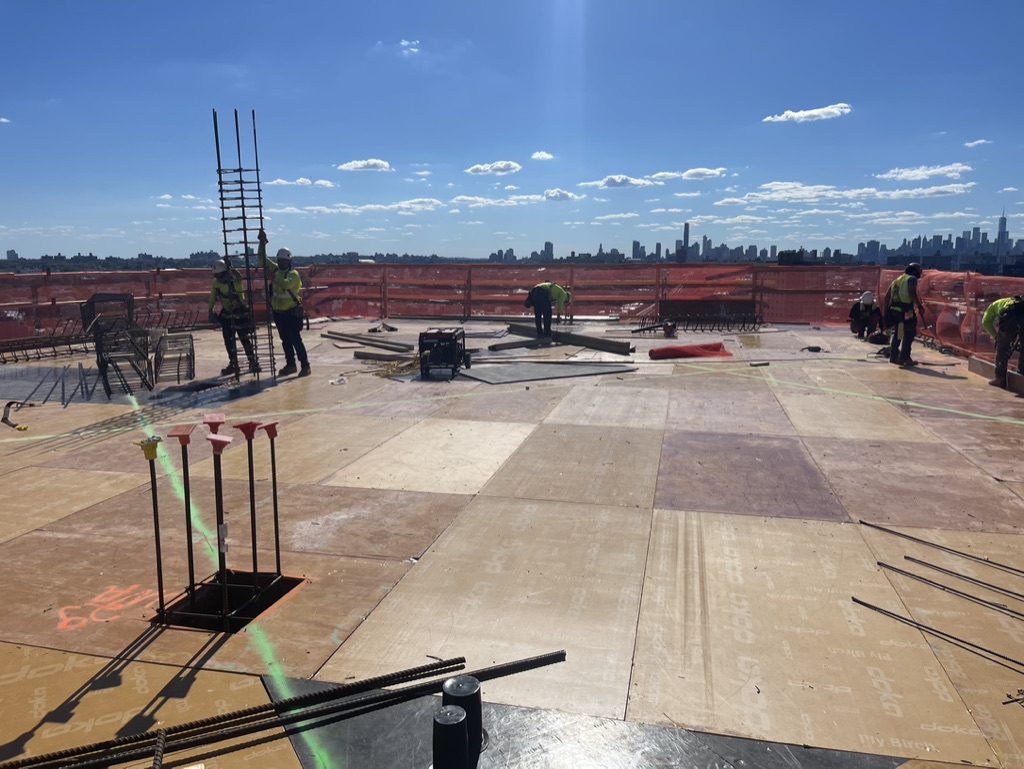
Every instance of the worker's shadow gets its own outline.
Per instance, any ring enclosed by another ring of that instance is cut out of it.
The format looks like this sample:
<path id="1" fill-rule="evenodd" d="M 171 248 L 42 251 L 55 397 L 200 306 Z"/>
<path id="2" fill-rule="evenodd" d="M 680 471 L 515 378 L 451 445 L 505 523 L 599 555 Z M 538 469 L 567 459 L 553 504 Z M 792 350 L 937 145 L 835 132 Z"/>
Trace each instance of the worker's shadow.
<path id="1" fill-rule="evenodd" d="M 926 368 L 923 364 L 915 366 L 902 367 L 902 370 L 919 375 L 947 380 L 966 380 L 969 378 L 964 375 L 952 375 Z"/>

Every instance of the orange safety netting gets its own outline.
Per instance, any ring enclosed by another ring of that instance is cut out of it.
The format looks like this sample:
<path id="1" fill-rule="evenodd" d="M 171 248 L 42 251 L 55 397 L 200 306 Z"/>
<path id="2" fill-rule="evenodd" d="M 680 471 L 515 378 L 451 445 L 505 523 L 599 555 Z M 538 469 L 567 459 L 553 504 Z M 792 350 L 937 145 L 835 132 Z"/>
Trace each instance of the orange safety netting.
<path id="1" fill-rule="evenodd" d="M 573 291 L 572 313 L 577 316 L 617 317 L 623 320 L 658 316 L 659 307 L 727 314 L 755 313 L 768 323 L 846 324 L 850 307 L 866 289 L 880 297 L 900 271 L 870 266 L 787 266 L 752 264 L 687 264 L 571 265 L 556 263 L 547 265 L 476 264 L 472 265 L 316 265 L 301 268 L 306 310 L 311 317 L 376 317 L 475 318 L 527 315 L 522 303 L 531 286 L 544 281 L 554 281 Z M 208 269 L 2 275 L 0 295 L 0 339 L 24 338 L 47 332 L 63 320 L 79 318 L 78 304 L 98 292 L 133 293 L 137 310 L 148 312 L 198 311 L 204 316 L 211 278 Z M 1024 293 L 1024 279 L 927 271 L 918 286 L 929 324 L 937 341 L 960 352 L 992 355 L 992 344 L 980 327 L 984 308 L 995 298 Z M 252 271 L 254 306 L 263 307 L 263 274 Z"/>
<path id="2" fill-rule="evenodd" d="M 715 342 L 704 344 L 676 345 L 649 349 L 649 358 L 654 360 L 665 359 L 714 357 L 732 357 L 732 353 L 725 350 L 723 342 Z"/>

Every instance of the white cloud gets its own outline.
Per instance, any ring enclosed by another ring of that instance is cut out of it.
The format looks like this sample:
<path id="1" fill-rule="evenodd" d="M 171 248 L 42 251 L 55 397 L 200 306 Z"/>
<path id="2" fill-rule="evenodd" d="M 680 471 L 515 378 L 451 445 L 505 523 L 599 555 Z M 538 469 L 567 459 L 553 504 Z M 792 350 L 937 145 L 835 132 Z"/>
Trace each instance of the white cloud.
<path id="1" fill-rule="evenodd" d="M 401 39 L 399 45 L 401 54 L 406 57 L 413 56 L 420 53 L 421 49 L 419 40 L 409 40 Z"/>
<path id="2" fill-rule="evenodd" d="M 478 220 L 460 220 L 459 223 L 465 225 L 483 225 L 485 222 Z"/>
<path id="3" fill-rule="evenodd" d="M 554 155 L 548 152 L 541 150 L 535 152 L 531 155 L 531 159 L 534 160 L 545 161 L 554 159 Z"/>
<path id="4" fill-rule="evenodd" d="M 715 202 L 714 205 L 718 206 L 727 205 L 744 205 L 746 202 L 746 200 L 739 198 L 732 197 L 728 197 Z"/>
<path id="5" fill-rule="evenodd" d="M 676 208 L 655 208 L 649 212 L 653 214 L 670 213 L 685 213 L 688 209 Z"/>
<path id="6" fill-rule="evenodd" d="M 502 160 L 491 163 L 481 164 L 476 164 L 464 170 L 464 172 L 475 175 L 486 175 L 491 174 L 500 176 L 517 173 L 522 169 L 521 165 L 514 161 Z"/>
<path id="7" fill-rule="evenodd" d="M 314 186 L 324 188 L 334 188 L 335 184 L 328 180 L 321 179 L 314 182 Z"/>
<path id="8" fill-rule="evenodd" d="M 787 110 L 778 115 L 770 115 L 763 118 L 762 122 L 805 122 L 838 118 L 850 113 L 852 109 L 851 105 L 844 103 L 838 103 L 823 107 L 805 110 Z"/>
<path id="9" fill-rule="evenodd" d="M 964 143 L 964 146 L 968 148 L 973 148 L 984 145 L 985 145 L 994 143 L 987 139 L 976 139 L 978 140 L 969 141 Z"/>
<path id="10" fill-rule="evenodd" d="M 504 186 L 504 190 L 507 191 L 516 191 L 520 188 L 514 185 L 510 184 Z"/>
<path id="11" fill-rule="evenodd" d="M 159 200 L 169 200 L 173 199 L 173 195 L 165 193 L 159 196 L 158 197 Z"/>
<path id="12" fill-rule="evenodd" d="M 491 207 L 507 207 L 519 205 L 511 199 L 491 198 L 480 196 L 474 196 L 460 195 L 453 198 L 450 202 L 455 205 L 460 206 L 466 206 L 470 208 Z"/>
<path id="13" fill-rule="evenodd" d="M 648 187 L 663 184 L 663 182 L 652 181 L 645 179 L 634 178 L 626 175 L 617 174 L 607 176 L 598 181 L 582 182 L 576 185 L 582 187 L 594 187 L 602 189 L 633 187 Z"/>
<path id="14" fill-rule="evenodd" d="M 445 205 L 439 200 L 431 198 L 417 198 L 390 204 L 369 204 L 357 207 L 360 212 L 366 211 L 379 212 L 394 212 L 400 215 L 412 215 L 425 212 L 431 212 Z"/>
<path id="15" fill-rule="evenodd" d="M 371 158 L 363 160 L 353 160 L 337 166 L 337 170 L 348 171 L 360 171 L 369 170 L 383 172 L 388 172 L 394 170 L 388 161 L 375 158 Z"/>
<path id="16" fill-rule="evenodd" d="M 592 201 L 599 203 L 605 203 L 609 202 L 610 199 L 598 197 L 594 197 L 593 196 Z"/>
<path id="17" fill-rule="evenodd" d="M 432 171 L 426 170 L 413 172 L 414 175 L 420 177 L 428 177 L 432 175 Z"/>
<path id="18" fill-rule="evenodd" d="M 608 214 L 594 217 L 594 221 L 618 220 L 638 218 L 640 214 L 633 212 L 628 212 L 626 213 L 620 213 Z"/>
<path id="19" fill-rule="evenodd" d="M 644 200 L 645 203 L 650 203 L 659 202 L 661 198 L 649 198 Z"/>
<path id="20" fill-rule="evenodd" d="M 560 201 L 577 201 L 586 198 L 586 195 L 582 195 L 563 190 L 559 188 L 555 188 L 546 190 L 545 189 L 544 196 L 545 200 Z"/>
<path id="21" fill-rule="evenodd" d="M 324 188 L 334 188 L 334 183 L 327 180 L 319 180 L 313 181 L 308 178 L 300 177 L 293 181 L 277 178 L 267 183 L 268 186 L 298 186 L 305 187 L 314 186 Z"/>
<path id="22" fill-rule="evenodd" d="M 11 120 L 5 117 L 0 117 L 0 124 L 10 124 Z"/>
<path id="23" fill-rule="evenodd" d="M 509 200 L 519 203 L 530 203 L 541 202 L 546 198 L 542 195 L 536 194 L 525 194 L 521 195 L 513 195 L 509 197 Z"/>
<path id="24" fill-rule="evenodd" d="M 458 208 L 451 208 L 448 213 L 451 214 L 455 215 L 457 214 L 461 214 L 461 210 Z"/>
<path id="25" fill-rule="evenodd" d="M 166 203 L 157 203 L 156 206 L 158 208 L 171 208 L 171 205 Z"/>
<path id="26" fill-rule="evenodd" d="M 1002 188 L 998 191 L 1001 193 L 1014 192 L 1019 192 L 1018 188 L 1011 186 L 1006 187 Z"/>
<path id="27" fill-rule="evenodd" d="M 704 193 L 701 192 L 678 192 L 673 194 L 673 196 L 678 197 L 684 198 L 699 197 Z"/>
<path id="28" fill-rule="evenodd" d="M 950 178 L 959 179 L 962 173 L 973 171 L 972 167 L 966 164 L 958 162 L 941 166 L 920 166 L 913 168 L 894 168 L 882 174 L 874 174 L 875 178 L 886 180 L 909 181 L 921 181 L 937 176 L 943 176 Z"/>
<path id="29" fill-rule="evenodd" d="M 675 179 L 696 180 L 719 178 L 726 175 L 727 169 L 723 167 L 712 168 L 696 167 L 681 172 L 675 171 L 670 172 L 666 171 L 658 172 L 648 176 L 646 178 L 656 182 L 662 182 Z"/>
<path id="30" fill-rule="evenodd" d="M 798 182 L 782 182 L 774 181 L 759 186 L 758 191 L 748 193 L 741 198 L 725 199 L 731 201 L 753 202 L 770 201 L 781 202 L 814 203 L 827 200 L 900 199 L 937 197 L 966 194 L 975 186 L 975 182 L 961 183 L 893 190 L 881 190 L 871 187 L 852 189 L 842 189 L 829 185 L 808 185 Z"/>

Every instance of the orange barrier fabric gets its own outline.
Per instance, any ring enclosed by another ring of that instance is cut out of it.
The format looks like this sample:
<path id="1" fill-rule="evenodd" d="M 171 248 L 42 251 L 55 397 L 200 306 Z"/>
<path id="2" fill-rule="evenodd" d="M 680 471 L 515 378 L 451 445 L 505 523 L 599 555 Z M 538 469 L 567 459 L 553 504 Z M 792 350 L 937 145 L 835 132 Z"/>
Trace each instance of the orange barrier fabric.
<path id="1" fill-rule="evenodd" d="M 731 353 L 725 350 L 723 342 L 716 342 L 712 343 L 668 346 L 649 349 L 649 358 L 655 360 L 663 359 L 686 358 L 715 357 L 732 357 Z"/>
<path id="2" fill-rule="evenodd" d="M 523 300 L 531 287 L 546 280 L 559 283 L 573 292 L 572 315 L 616 317 L 625 322 L 658 315 L 660 303 L 699 302 L 729 311 L 753 305 L 757 314 L 767 323 L 846 324 L 850 306 L 868 289 L 880 298 L 900 270 L 866 266 L 735 264 L 674 264 L 572 265 L 557 262 L 545 264 L 314 265 L 300 268 L 306 312 L 310 317 L 407 317 L 442 318 L 523 317 Z M 78 304 L 98 292 L 133 293 L 136 308 L 149 313 L 198 311 L 203 318 L 211 279 L 208 268 L 170 270 L 0 275 L 0 339 L 23 338 L 48 332 L 64 319 L 79 318 Z M 992 344 L 980 326 L 986 305 L 998 297 L 1024 293 L 1024 279 L 983 276 L 978 274 L 927 271 L 918 285 L 928 327 L 920 332 L 961 353 L 993 354 Z M 255 307 L 264 308 L 263 274 L 255 269 L 249 274 Z"/>

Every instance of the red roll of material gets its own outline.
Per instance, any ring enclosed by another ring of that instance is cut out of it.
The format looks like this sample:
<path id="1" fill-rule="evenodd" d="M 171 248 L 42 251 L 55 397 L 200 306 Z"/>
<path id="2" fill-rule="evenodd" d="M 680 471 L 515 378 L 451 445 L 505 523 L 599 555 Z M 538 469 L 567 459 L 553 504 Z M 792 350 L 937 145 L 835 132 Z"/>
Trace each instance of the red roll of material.
<path id="1" fill-rule="evenodd" d="M 704 344 L 680 345 L 652 348 L 649 352 L 649 358 L 655 360 L 677 358 L 722 357 L 732 357 L 731 353 L 726 350 L 722 341 Z"/>

